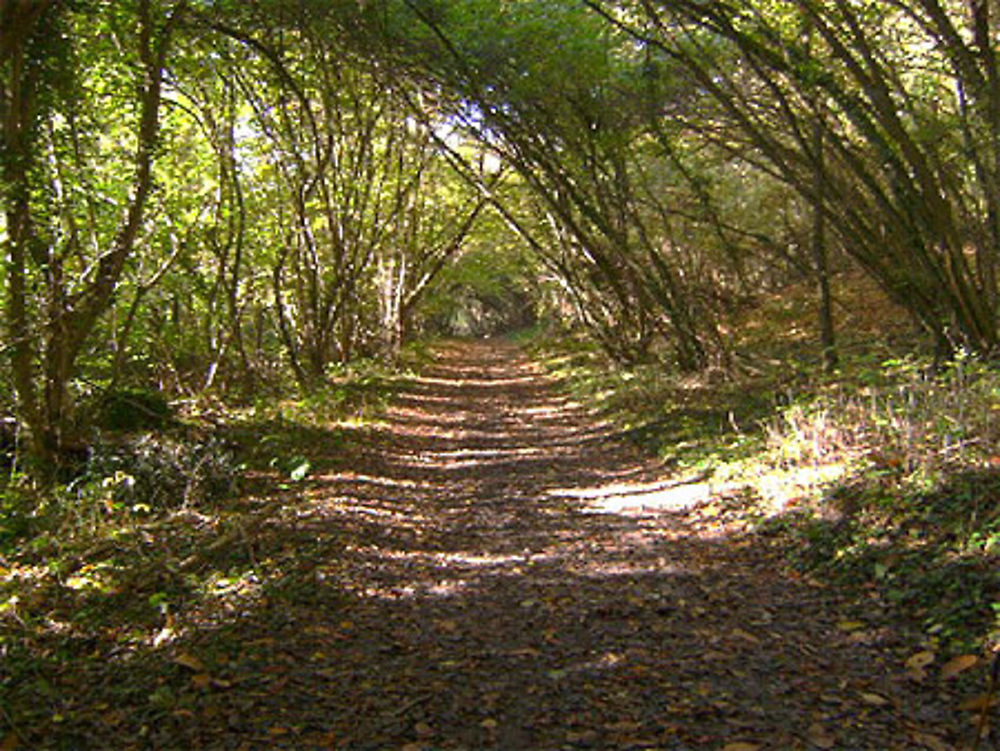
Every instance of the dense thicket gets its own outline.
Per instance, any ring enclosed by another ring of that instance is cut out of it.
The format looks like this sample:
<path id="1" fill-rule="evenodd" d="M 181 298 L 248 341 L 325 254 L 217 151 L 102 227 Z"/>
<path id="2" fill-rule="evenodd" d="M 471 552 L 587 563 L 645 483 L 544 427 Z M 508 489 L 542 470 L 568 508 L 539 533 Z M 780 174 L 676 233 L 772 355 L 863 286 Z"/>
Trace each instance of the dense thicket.
<path id="1" fill-rule="evenodd" d="M 799 0 L 777 4 L 705 3 L 588 3 L 611 23 L 652 52 L 662 65 L 679 64 L 712 106 L 711 115 L 691 124 L 695 130 L 781 179 L 818 209 L 845 249 L 899 302 L 914 314 L 945 351 L 964 345 L 980 352 L 993 352 L 997 343 L 996 258 L 999 238 L 997 181 L 1000 176 L 1000 91 L 992 4 L 983 0 L 960 3 L 919 0 L 885 3 Z"/>
<path id="2" fill-rule="evenodd" d="M 429 329 L 483 333 L 545 317 L 581 327 L 619 361 L 655 360 L 685 370 L 734 365 L 725 317 L 764 288 L 806 278 L 817 285 L 818 326 L 830 366 L 836 361 L 829 272 L 851 258 L 920 323 L 944 353 L 962 347 L 990 356 L 997 346 L 997 251 L 1000 246 L 1000 82 L 996 58 L 997 17 L 987 0 L 800 0 L 728 2 L 426 0 L 203 2 L 180 0 L 11 0 L 0 4 L 0 133 L 2 137 L 3 355 L 0 409 L 16 419 L 25 453 L 47 468 L 84 439 L 91 403 L 115 388 L 140 386 L 180 394 L 214 388 L 248 395 L 268 383 L 313 388 L 333 366 L 360 357 L 394 357 L 407 338 Z"/>

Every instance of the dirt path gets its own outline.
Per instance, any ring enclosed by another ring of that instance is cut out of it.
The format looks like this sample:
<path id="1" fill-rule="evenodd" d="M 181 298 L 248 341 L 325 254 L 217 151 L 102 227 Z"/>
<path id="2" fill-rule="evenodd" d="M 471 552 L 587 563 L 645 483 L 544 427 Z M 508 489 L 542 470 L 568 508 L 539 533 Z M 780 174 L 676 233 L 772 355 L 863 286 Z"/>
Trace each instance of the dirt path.
<path id="1" fill-rule="evenodd" d="M 331 445 L 326 467 L 311 480 L 306 498 L 289 489 L 283 511 L 250 534 L 251 556 L 273 575 L 233 613 L 209 614 L 175 646 L 173 680 L 195 681 L 197 694 L 133 736 L 129 746 L 182 749 L 665 749 L 947 749 L 959 734 L 953 699 L 936 681 L 908 678 L 904 662 L 917 648 L 884 624 L 863 621 L 833 590 L 784 575 L 764 544 L 714 527 L 684 506 L 692 487 L 657 480 L 649 465 L 559 390 L 509 344 L 484 343 L 445 347 L 436 365 L 396 400 L 383 425 L 357 450 Z"/>

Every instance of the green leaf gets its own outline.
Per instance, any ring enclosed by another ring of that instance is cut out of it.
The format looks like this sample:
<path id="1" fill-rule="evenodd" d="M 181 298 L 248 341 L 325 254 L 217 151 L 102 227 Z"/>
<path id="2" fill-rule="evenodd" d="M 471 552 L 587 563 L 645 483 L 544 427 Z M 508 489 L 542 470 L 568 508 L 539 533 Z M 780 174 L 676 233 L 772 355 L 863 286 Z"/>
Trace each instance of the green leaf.
<path id="1" fill-rule="evenodd" d="M 302 480 L 307 476 L 311 469 L 311 464 L 308 460 L 304 460 L 293 468 L 289 474 L 289 478 L 293 481 L 298 482 Z"/>

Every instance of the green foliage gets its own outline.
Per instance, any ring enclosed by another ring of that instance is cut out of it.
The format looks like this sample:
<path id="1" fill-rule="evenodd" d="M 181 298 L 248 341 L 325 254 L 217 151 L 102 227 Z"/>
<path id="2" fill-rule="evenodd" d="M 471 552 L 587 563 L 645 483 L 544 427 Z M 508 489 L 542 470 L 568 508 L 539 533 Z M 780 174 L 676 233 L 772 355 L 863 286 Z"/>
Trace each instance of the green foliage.
<path id="1" fill-rule="evenodd" d="M 971 81 L 987 80 L 992 63 L 956 64 L 966 43 L 954 30 L 967 27 L 962 5 L 932 9 L 919 2 L 820 5 L 804 3 L 729 5 L 679 2 L 667 4 L 644 4 L 637 16 L 622 16 L 623 26 L 669 61 L 681 61 L 708 95 L 701 101 L 719 120 L 692 122 L 692 135 L 712 141 L 722 129 L 732 141 L 740 141 L 763 161 L 809 205 L 821 204 L 829 232 L 935 337 L 942 351 L 963 343 L 984 354 L 993 349 L 997 334 L 995 278 L 982 288 L 974 281 L 981 269 L 992 268 L 995 240 L 972 240 L 977 227 L 989 227 L 997 199 L 993 189 L 997 143 L 984 137 L 996 127 L 996 112 L 985 106 L 968 107 L 961 93 Z M 982 168 L 951 173 L 944 165 L 961 160 L 964 153 Z M 992 31 L 978 29 L 977 47 L 992 47 Z M 590 3 L 613 16 L 613 3 Z M 953 271 L 949 259 L 970 258 Z M 748 79 L 735 71 L 753 71 Z"/>
<path id="2" fill-rule="evenodd" d="M 235 491 L 241 469 L 231 451 L 219 439 L 211 438 L 190 442 L 172 439 L 163 435 L 149 433 L 113 442 L 101 441 L 92 446 L 85 472 L 66 488 L 72 506 L 83 514 L 96 512 L 113 516 L 135 514 L 147 516 L 182 507 L 200 507 L 226 497 Z"/>
<path id="3" fill-rule="evenodd" d="M 0 552 L 7 552 L 31 537 L 36 527 L 37 496 L 24 488 L 15 476 L 6 482 L 0 484 Z"/>
<path id="4" fill-rule="evenodd" d="M 621 426 L 623 435 L 651 454 L 659 455 L 666 465 L 679 471 L 711 472 L 759 452 L 764 438 L 759 423 L 773 413 L 774 402 L 770 394 L 727 379 L 720 371 L 682 377 L 655 364 L 625 367 L 609 362 L 606 355 L 585 342 L 570 343 L 566 338 L 549 338 L 535 344 L 546 354 L 545 362 L 553 374 L 567 380 L 568 387 L 576 397 L 598 407 Z"/>
<path id="5" fill-rule="evenodd" d="M 976 649 L 998 637 L 995 604 L 1000 596 L 1000 576 L 997 572 L 997 531 L 1000 526 L 1000 511 L 993 502 L 1000 487 L 1000 477 L 995 472 L 954 475 L 932 491 L 916 494 L 885 487 L 869 475 L 861 475 L 854 486 L 832 489 L 829 503 L 844 509 L 835 521 L 807 514 L 788 517 L 783 530 L 792 542 L 792 561 L 802 570 L 859 588 L 873 589 L 890 605 L 916 621 L 929 637 L 946 642 L 950 650 L 959 653 Z M 780 529 L 770 520 L 761 530 L 773 532 Z"/>
<path id="6" fill-rule="evenodd" d="M 795 558 L 801 567 L 853 585 L 876 588 L 886 601 L 920 622 L 929 635 L 947 641 L 956 652 L 973 648 L 995 631 L 993 604 L 1000 595 L 1000 578 L 996 573 L 1000 509 L 995 502 L 1000 486 L 1000 477 L 992 467 L 995 425 L 991 415 L 997 392 L 997 376 L 988 368 L 976 367 L 971 379 L 969 363 L 959 359 L 935 375 L 907 360 L 865 375 L 869 392 L 856 396 L 823 397 L 807 406 L 792 404 L 769 423 L 770 459 L 786 465 L 849 461 L 854 471 L 828 486 L 822 494 L 808 502 L 813 511 L 788 517 Z"/>
<path id="7" fill-rule="evenodd" d="M 496 234 L 479 236 L 480 244 L 466 251 L 442 274 L 429 294 L 421 313 L 422 327 L 427 331 L 440 335 L 475 336 L 506 334 L 532 325 L 536 318 L 536 295 L 532 294 L 532 276 L 538 272 L 521 247 L 501 244 Z"/>
<path id="8" fill-rule="evenodd" d="M 670 376 L 653 368 L 615 368 L 589 347 L 555 347 L 549 342 L 548 367 L 566 380 L 575 395 L 614 418 L 627 434 L 681 474 L 695 472 L 707 479 L 722 497 L 711 502 L 755 527 L 756 542 L 778 545 L 787 560 L 802 571 L 862 591 L 877 592 L 881 603 L 902 612 L 932 639 L 959 653 L 980 647 L 984 640 L 999 636 L 994 604 L 1000 600 L 1000 504 L 1000 472 L 995 468 L 1000 374 L 989 364 L 962 355 L 940 365 L 913 357 L 850 359 L 832 382 L 797 380 L 796 390 L 776 389 L 769 378 L 731 382 L 721 379 Z"/>
<path id="9" fill-rule="evenodd" d="M 425 332 L 491 333 L 549 315 L 583 327 L 618 361 L 672 363 L 692 371 L 725 360 L 720 317 L 757 292 L 814 273 L 806 250 L 815 178 L 827 179 L 828 224 L 841 243 L 948 348 L 963 340 L 982 350 L 997 335 L 989 286 L 993 170 L 991 108 L 955 93 L 981 90 L 982 61 L 956 53 L 941 24 L 959 23 L 957 6 L 932 17 L 920 3 L 854 5 L 569 3 L 547 0 L 445 2 L 275 3 L 152 3 L 148 30 L 164 56 L 162 108 L 137 95 L 148 80 L 138 3 L 54 3 L 41 24 L 7 31 L 4 49 L 23 49 L 35 79 L 18 80 L 4 62 L 4 97 L 23 83 L 34 110 L 24 129 L 7 107 L 4 133 L 25 135 L 25 173 L 8 177 L 26 191 L 34 248 L 1 271 L 5 292 L 17 281 L 27 290 L 18 371 L 22 406 L 32 393 L 61 393 L 77 374 L 87 383 L 156 386 L 173 395 L 211 389 L 251 395 L 262 382 L 312 389 L 331 365 L 374 354 L 391 358 L 406 338 Z M 49 399 L 52 415 L 19 415 L 67 425 L 74 412 L 69 400 Z M 127 233 L 121 221 L 146 166 L 151 177 Z M 816 125 L 830 146 L 824 162 L 811 153 L 807 135 Z M 58 345 L 54 331 L 81 332 L 82 339 Z M 128 252 L 109 266 L 116 242 L 127 238 Z M 487 155 L 502 167 L 499 175 L 474 162 Z M 140 133 L 143 106 L 158 127 Z M 57 375 L 42 363 L 68 362 L 68 372 Z M 114 414 L 107 424 L 129 427 L 128 414 Z M 875 50 L 875 63 L 858 63 L 865 48 Z M 183 7 L 191 14 L 182 24 L 170 15 Z M 869 66 L 877 87 L 857 77 Z M 848 28 L 855 43 L 837 45 Z M 159 426 L 140 417 L 132 428 Z M 764 91 L 781 92 L 780 107 Z M 70 434 L 53 423 L 52 437 Z"/>

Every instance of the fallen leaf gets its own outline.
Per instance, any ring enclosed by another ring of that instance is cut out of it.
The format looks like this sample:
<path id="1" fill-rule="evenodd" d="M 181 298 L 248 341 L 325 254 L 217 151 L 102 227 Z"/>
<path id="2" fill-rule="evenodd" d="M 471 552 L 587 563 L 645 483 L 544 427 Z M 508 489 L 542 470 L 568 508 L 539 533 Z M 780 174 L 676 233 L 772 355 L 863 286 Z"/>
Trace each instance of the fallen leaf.
<path id="1" fill-rule="evenodd" d="M 762 747 L 761 744 L 746 742 L 732 742 L 723 747 L 723 751 L 757 751 Z"/>
<path id="2" fill-rule="evenodd" d="M 870 692 L 863 692 L 859 695 L 863 702 L 872 706 L 880 707 L 888 705 L 890 701 L 884 697 L 878 694 Z"/>
<path id="3" fill-rule="evenodd" d="M 418 722 L 414 727 L 414 731 L 418 737 L 425 738 L 431 736 L 434 732 L 432 728 L 427 723 L 423 722 Z"/>
<path id="4" fill-rule="evenodd" d="M 752 634 L 740 628 L 735 628 L 730 635 L 734 638 L 741 639 L 756 644 L 760 644 L 760 639 Z"/>
<path id="5" fill-rule="evenodd" d="M 929 733 L 915 731 L 911 733 L 911 739 L 916 743 L 933 751 L 954 751 L 954 747 L 940 738 Z"/>
<path id="6" fill-rule="evenodd" d="M 858 630 L 848 634 L 848 641 L 854 644 L 870 644 L 876 641 L 879 638 L 877 632 L 868 630 Z"/>
<path id="7" fill-rule="evenodd" d="M 19 743 L 17 735 L 14 733 L 8 733 L 0 743 L 0 751 L 15 751 L 18 747 Z"/>
<path id="8" fill-rule="evenodd" d="M 865 628 L 865 623 L 857 621 L 842 621 L 837 624 L 837 628 L 840 630 L 849 632 L 859 630 Z"/>
<path id="9" fill-rule="evenodd" d="M 834 748 L 836 744 L 836 738 L 828 732 L 822 725 L 815 723 L 808 728 L 808 739 L 811 744 L 817 748 L 826 750 Z"/>
<path id="10" fill-rule="evenodd" d="M 480 726 L 488 730 L 493 730 L 498 726 L 498 722 L 494 719 L 488 718 L 480 722 Z"/>
<path id="11" fill-rule="evenodd" d="M 317 624 L 313 625 L 310 625 L 305 628 L 304 633 L 315 636 L 328 636 L 334 634 L 335 630 L 331 626 L 324 624 Z"/>
<path id="12" fill-rule="evenodd" d="M 196 657 L 188 653 L 181 653 L 174 658 L 173 662 L 198 673 L 202 672 L 206 669 L 204 663 Z"/>
<path id="13" fill-rule="evenodd" d="M 992 694 L 986 693 L 967 699 L 959 704 L 959 709 L 967 711 L 984 711 L 1000 704 L 1000 698 Z"/>
<path id="14" fill-rule="evenodd" d="M 955 657 L 944 664 L 941 669 L 941 679 L 946 680 L 952 678 L 969 669 L 977 665 L 979 661 L 978 655 L 967 654 Z"/>
<path id="15" fill-rule="evenodd" d="M 175 634 L 172 628 L 168 625 L 159 630 L 155 636 L 154 635 L 153 644 L 154 648 L 157 648 L 170 641 L 174 638 Z"/>
<path id="16" fill-rule="evenodd" d="M 81 590 L 86 588 L 92 584 L 92 580 L 85 576 L 72 576 L 65 580 L 65 586 L 71 589 L 77 590 Z"/>
<path id="17" fill-rule="evenodd" d="M 915 671 L 923 669 L 933 663 L 936 657 L 934 653 L 930 651 L 923 651 L 915 654 L 908 658 L 905 663 L 906 667 Z"/>
<path id="18" fill-rule="evenodd" d="M 203 689 L 210 687 L 212 683 L 212 679 L 210 675 L 206 673 L 197 673 L 191 677 L 191 682 L 196 688 Z"/>

